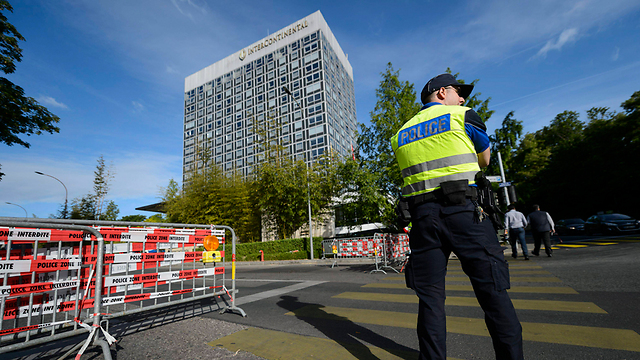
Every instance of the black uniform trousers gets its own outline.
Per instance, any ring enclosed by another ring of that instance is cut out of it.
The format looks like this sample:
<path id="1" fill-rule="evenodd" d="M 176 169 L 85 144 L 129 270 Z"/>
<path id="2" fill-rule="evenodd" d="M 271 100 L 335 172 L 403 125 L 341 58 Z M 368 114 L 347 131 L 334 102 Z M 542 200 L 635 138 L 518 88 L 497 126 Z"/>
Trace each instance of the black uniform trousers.
<path id="1" fill-rule="evenodd" d="M 419 309 L 417 330 L 420 348 L 420 359 L 446 359 L 445 278 L 449 256 L 452 251 L 457 255 L 464 271 L 470 279 L 476 296 L 485 314 L 485 322 L 491 336 L 497 359 L 523 359 L 522 328 L 506 289 L 510 288 L 508 267 L 491 222 L 487 220 L 480 222 L 475 215 L 473 204 L 467 198 L 466 205 L 445 206 L 437 202 L 425 203 L 414 207 L 410 210 L 413 224 L 410 234 L 410 261 L 406 268 L 407 286 L 415 290 L 419 298 Z"/>

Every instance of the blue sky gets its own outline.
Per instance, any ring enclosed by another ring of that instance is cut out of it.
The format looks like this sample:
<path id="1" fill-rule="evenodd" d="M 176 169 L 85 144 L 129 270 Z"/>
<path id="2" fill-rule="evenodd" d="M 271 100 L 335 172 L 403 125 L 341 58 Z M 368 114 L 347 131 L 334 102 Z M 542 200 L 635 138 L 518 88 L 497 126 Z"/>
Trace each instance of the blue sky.
<path id="1" fill-rule="evenodd" d="M 555 115 L 565 110 L 579 111 L 585 121 L 585 111 L 594 106 L 606 106 L 620 112 L 619 104 L 640 89 L 640 4 L 637 0 L 581 1 L 354 1 L 235 1 L 169 0 L 71 0 L 67 1 L 13 0 L 14 12 L 5 14 L 27 41 L 21 43 L 24 57 L 14 74 L 6 76 L 60 118 L 60 134 L 27 137 L 32 148 L 0 145 L 0 163 L 6 176 L 0 183 L 0 216 L 24 216 L 24 210 L 4 202 L 16 203 L 38 217 L 49 217 L 64 200 L 64 188 L 55 180 L 34 174 L 37 170 L 57 177 L 67 185 L 70 200 L 90 192 L 96 161 L 101 154 L 116 172 L 109 197 L 120 206 L 120 216 L 139 213 L 133 208 L 158 201 L 159 192 L 172 179 L 181 180 L 183 91 L 185 77 L 320 9 L 353 67 L 358 121 L 366 124 L 376 101 L 375 91 L 388 61 L 400 71 L 401 79 L 415 83 L 418 94 L 426 82 L 449 67 L 467 81 L 480 79 L 475 90 L 482 98 L 491 97 L 490 108 L 496 112 L 487 124 L 491 134 L 510 110 L 524 123 L 525 132 L 533 132 L 548 124 Z"/>

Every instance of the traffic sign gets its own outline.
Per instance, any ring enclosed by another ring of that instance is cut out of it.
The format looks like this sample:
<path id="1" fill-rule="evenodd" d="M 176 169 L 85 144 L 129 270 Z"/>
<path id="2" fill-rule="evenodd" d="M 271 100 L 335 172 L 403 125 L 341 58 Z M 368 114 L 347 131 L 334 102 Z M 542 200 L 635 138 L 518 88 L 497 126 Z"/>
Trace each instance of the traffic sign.
<path id="1" fill-rule="evenodd" d="M 487 179 L 491 182 L 502 182 L 502 177 L 500 176 L 487 176 Z"/>
<path id="2" fill-rule="evenodd" d="M 511 182 L 503 182 L 499 184 L 499 187 L 506 187 L 511 186 Z"/>

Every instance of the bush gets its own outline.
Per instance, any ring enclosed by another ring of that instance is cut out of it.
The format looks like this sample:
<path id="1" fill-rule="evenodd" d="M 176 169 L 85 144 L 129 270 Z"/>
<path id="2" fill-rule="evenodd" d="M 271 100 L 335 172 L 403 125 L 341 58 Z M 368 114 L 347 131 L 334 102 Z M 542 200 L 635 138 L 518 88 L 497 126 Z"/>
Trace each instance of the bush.
<path id="1" fill-rule="evenodd" d="M 264 254 L 265 260 L 281 260 L 304 259 L 308 259 L 310 255 L 309 252 L 309 238 L 299 238 L 297 239 L 289 239 L 254 243 L 236 244 L 236 260 L 241 261 L 255 261 L 260 260 L 260 250 L 263 250 Z M 314 249 L 314 258 L 322 258 L 322 237 L 313 237 Z M 227 251 L 231 251 L 230 244 L 227 244 Z"/>

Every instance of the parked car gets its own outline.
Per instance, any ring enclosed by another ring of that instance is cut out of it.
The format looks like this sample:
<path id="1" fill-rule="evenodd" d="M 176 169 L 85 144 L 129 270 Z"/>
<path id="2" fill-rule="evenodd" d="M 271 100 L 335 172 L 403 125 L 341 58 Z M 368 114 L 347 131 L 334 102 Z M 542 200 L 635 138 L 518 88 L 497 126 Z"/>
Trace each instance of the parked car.
<path id="1" fill-rule="evenodd" d="M 614 233 L 628 233 L 640 231 L 640 222 L 626 215 L 613 213 L 615 214 L 600 214 L 589 217 L 585 223 L 585 230 L 588 234 L 601 233 L 609 234 Z"/>
<path id="2" fill-rule="evenodd" d="M 563 219 L 558 221 L 555 225 L 555 229 L 558 235 L 576 235 L 583 234 L 585 229 L 585 221 L 579 218 L 572 218 L 570 219 Z"/>

